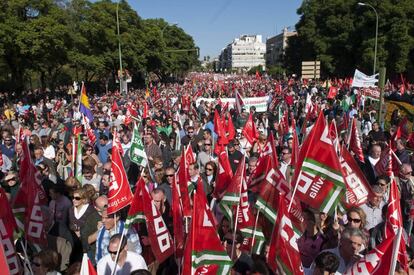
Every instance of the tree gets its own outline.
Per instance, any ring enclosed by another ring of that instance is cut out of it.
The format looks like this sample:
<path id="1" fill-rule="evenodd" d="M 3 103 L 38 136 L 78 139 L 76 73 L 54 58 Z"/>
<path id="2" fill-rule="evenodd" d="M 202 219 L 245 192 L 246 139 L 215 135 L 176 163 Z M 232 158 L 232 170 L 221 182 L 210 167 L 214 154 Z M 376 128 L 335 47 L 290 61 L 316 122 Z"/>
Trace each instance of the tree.
<path id="1" fill-rule="evenodd" d="M 327 0 L 321 1 L 309 0 L 303 2 L 297 12 L 300 16 L 300 21 L 295 25 L 299 36 L 289 38 L 285 61 L 286 67 L 294 73 L 300 74 L 300 62 L 305 61 L 320 60 L 322 76 L 335 76 L 344 77 L 352 75 L 355 69 L 358 68 L 370 74 L 372 70 L 372 66 L 374 55 L 375 33 L 375 14 L 371 8 L 356 5 L 358 0 L 345 1 L 339 0 Z M 414 17 L 414 7 L 410 0 L 396 1 L 389 0 L 377 1 L 369 1 L 365 2 L 372 4 L 376 9 L 379 15 L 379 26 L 377 64 L 377 69 L 381 66 L 386 66 L 389 74 L 401 73 L 414 69 L 409 57 L 413 55 L 414 45 Z"/>

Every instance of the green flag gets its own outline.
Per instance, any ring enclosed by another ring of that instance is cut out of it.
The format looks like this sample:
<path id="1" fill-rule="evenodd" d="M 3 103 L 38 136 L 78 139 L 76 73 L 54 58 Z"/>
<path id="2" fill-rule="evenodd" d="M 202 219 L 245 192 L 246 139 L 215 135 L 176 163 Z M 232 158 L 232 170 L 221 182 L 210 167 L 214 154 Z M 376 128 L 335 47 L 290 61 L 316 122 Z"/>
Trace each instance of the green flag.
<path id="1" fill-rule="evenodd" d="M 130 157 L 131 161 L 141 166 L 145 167 L 147 164 L 147 158 L 143 143 L 142 142 L 138 129 L 137 125 L 135 124 L 134 126 L 132 140 L 130 150 Z"/>

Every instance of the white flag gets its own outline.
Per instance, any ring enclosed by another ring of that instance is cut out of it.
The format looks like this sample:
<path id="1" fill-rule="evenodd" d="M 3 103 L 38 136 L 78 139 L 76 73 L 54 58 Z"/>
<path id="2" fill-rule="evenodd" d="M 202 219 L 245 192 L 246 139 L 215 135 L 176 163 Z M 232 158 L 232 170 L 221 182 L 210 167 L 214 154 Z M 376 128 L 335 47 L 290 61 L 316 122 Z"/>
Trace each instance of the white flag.
<path id="1" fill-rule="evenodd" d="M 366 88 L 373 87 L 377 87 L 376 84 L 378 81 L 377 76 L 380 74 L 376 74 L 371 76 L 366 75 L 358 70 L 356 69 L 355 71 L 353 80 L 352 85 L 354 87 L 361 87 Z"/>

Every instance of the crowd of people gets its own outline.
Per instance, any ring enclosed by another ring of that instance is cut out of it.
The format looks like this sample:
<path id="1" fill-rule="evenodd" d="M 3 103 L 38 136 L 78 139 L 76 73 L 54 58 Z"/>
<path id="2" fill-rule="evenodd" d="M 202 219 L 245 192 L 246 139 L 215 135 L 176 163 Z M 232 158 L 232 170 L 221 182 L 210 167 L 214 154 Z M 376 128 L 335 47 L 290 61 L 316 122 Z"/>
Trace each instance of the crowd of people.
<path id="1" fill-rule="evenodd" d="M 15 232 L 16 250 L 24 270 L 37 274 L 80 274 L 82 259 L 85 252 L 98 274 L 111 274 L 116 265 L 116 274 L 178 274 L 183 262 L 174 255 L 163 262 L 158 262 L 152 251 L 145 223 L 136 223 L 124 230 L 128 208 L 108 214 L 108 191 L 111 187 L 112 146 L 115 132 L 123 151 L 122 160 L 131 190 L 135 191 L 137 181 L 142 178 L 171 235 L 175 235 L 171 210 L 173 181 L 180 166 L 183 150 L 191 146 L 195 161 L 187 165 L 191 183 L 196 189 L 199 178 L 217 223 L 217 234 L 232 260 L 231 274 L 279 274 L 266 263 L 272 229 L 263 230 L 267 243 L 257 255 L 243 247 L 244 237 L 234 227 L 218 205 L 221 198 L 217 194 L 215 180 L 221 168 L 217 149 L 220 145 L 215 120 L 215 111 L 223 118 L 225 125 L 230 119 L 235 129 L 234 136 L 224 146 L 233 175 L 244 158 L 246 163 L 245 178 L 250 183 L 270 135 L 274 138 L 279 170 L 288 182 L 292 177 L 292 169 L 301 169 L 292 162 L 293 138 L 291 131 L 281 131 L 283 116 L 287 117 L 302 142 L 318 117 L 318 113 L 309 115 L 305 112 L 307 100 L 330 121 L 337 121 L 339 142 L 347 144 L 349 126 L 343 128 L 355 117 L 365 159 L 358 164 L 372 190 L 367 202 L 330 214 L 302 205 L 303 227 L 297 245 L 305 274 L 343 274 L 365 254 L 382 242 L 391 181 L 389 176 L 377 172 L 374 168 L 397 130 L 404 132 L 396 141 L 395 154 L 401 163 L 394 170 L 401 197 L 401 207 L 408 254 L 411 258 L 412 217 L 410 211 L 414 193 L 413 171 L 414 159 L 410 151 L 411 135 L 408 122 L 396 111 L 386 131 L 376 119 L 377 106 L 345 82 L 337 82 L 338 92 L 333 98 L 328 98 L 329 90 L 323 82 L 293 80 L 279 81 L 266 77 L 232 75 L 190 74 L 184 83 L 158 84 L 143 90 L 132 89 L 126 93 L 112 92 L 93 95 L 93 91 L 88 91 L 90 109 L 94 119 L 89 122 L 94 138 L 86 133 L 83 115 L 79 108 L 80 97 L 57 97 L 49 92 L 26 97 L 18 95 L 13 100 L 2 96 L 1 122 L 1 186 L 12 208 L 21 185 L 21 159 L 25 149 L 21 139 L 26 138 L 33 163 L 37 169 L 47 202 L 40 207 L 48 243 L 39 247 Z M 138 128 L 145 150 L 148 163 L 144 168 L 129 159 L 134 125 Z M 237 92 L 243 98 L 266 97 L 266 109 L 259 112 L 254 105 L 237 108 L 236 104 L 229 104 L 223 99 L 234 98 Z M 252 143 L 241 131 L 251 115 L 259 137 Z M 80 177 L 76 173 L 76 151 L 78 134 L 80 136 L 82 165 Z M 389 91 L 389 96 L 395 98 L 412 98 L 410 89 L 401 95 L 399 89 Z M 253 213 L 257 213 L 253 208 L 260 185 L 248 190 Z M 403 267 L 397 263 L 395 274 L 407 274 Z"/>

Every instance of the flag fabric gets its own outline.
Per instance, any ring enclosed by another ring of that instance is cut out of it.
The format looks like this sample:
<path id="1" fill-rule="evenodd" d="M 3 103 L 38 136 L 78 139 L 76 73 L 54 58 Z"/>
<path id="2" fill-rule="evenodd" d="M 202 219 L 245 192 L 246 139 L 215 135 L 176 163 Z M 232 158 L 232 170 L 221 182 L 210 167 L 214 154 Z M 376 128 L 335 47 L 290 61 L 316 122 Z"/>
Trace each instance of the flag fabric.
<path id="1" fill-rule="evenodd" d="M 278 209 L 279 209 L 271 240 L 267 261 L 272 271 L 281 274 L 288 274 L 299 275 L 304 273 L 297 242 L 301 235 L 301 232 L 300 232 L 287 211 L 287 206 L 284 199 L 281 197 L 279 198 Z"/>
<path id="2" fill-rule="evenodd" d="M 301 167 L 296 170 L 292 181 L 295 185 L 296 194 L 300 200 L 308 205 L 325 213 L 332 213 L 345 190 L 345 185 L 339 160 L 333 143 L 329 135 L 329 131 L 323 113 L 321 113 L 316 123 L 308 136 L 302 145 L 296 167 Z"/>
<path id="3" fill-rule="evenodd" d="M 228 113 L 228 121 L 226 125 L 227 132 L 228 134 L 227 138 L 229 141 L 233 140 L 236 136 L 236 131 L 233 123 L 232 118 L 230 113 Z"/>
<path id="4" fill-rule="evenodd" d="M 259 135 L 254 122 L 252 113 L 250 113 L 247 121 L 243 128 L 242 133 L 250 144 L 253 145 L 254 142 L 258 139 Z"/>
<path id="5" fill-rule="evenodd" d="M 240 114 L 242 113 L 242 109 L 246 106 L 245 105 L 244 101 L 242 97 L 238 91 L 236 91 L 235 96 L 235 104 L 237 112 Z"/>
<path id="6" fill-rule="evenodd" d="M 3 166 L 4 162 L 3 157 L 3 155 L 0 149 L 0 167 Z"/>
<path id="7" fill-rule="evenodd" d="M 179 189 L 180 191 L 183 210 L 183 215 L 186 216 L 191 216 L 191 207 L 190 194 L 190 190 L 192 191 L 194 190 L 189 189 L 189 184 L 191 187 L 193 186 L 190 181 L 190 177 L 186 160 L 185 155 L 185 150 L 182 150 L 181 160 L 180 161 L 180 165 L 177 172 Z"/>
<path id="8" fill-rule="evenodd" d="M 213 192 L 213 196 L 218 199 L 221 199 L 228 185 L 231 181 L 233 174 L 230 164 L 227 151 L 223 148 L 222 149 L 217 155 L 218 155 L 218 166 L 215 183 L 215 187 Z"/>
<path id="9" fill-rule="evenodd" d="M 16 219 L 16 223 L 18 227 L 24 234 L 26 239 L 36 245 L 43 247 L 47 244 L 43 215 L 42 216 L 41 205 L 47 205 L 47 196 L 41 183 L 41 175 L 32 162 L 30 156 L 30 152 L 26 141 L 23 141 L 22 145 L 23 151 L 22 158 L 20 161 L 20 166 L 19 177 L 21 184 L 20 188 L 17 193 L 13 203 L 13 213 Z"/>
<path id="10" fill-rule="evenodd" d="M 364 156 L 361 143 L 358 132 L 356 122 L 357 122 L 356 118 L 352 118 L 351 127 L 351 132 L 350 130 L 349 136 L 348 145 L 351 152 L 353 152 L 358 159 L 359 161 L 364 162 Z"/>
<path id="11" fill-rule="evenodd" d="M 193 152 L 192 147 L 191 145 L 188 145 L 185 150 L 185 157 L 186 163 L 187 165 L 194 164 L 196 162 L 195 155 Z"/>
<path id="12" fill-rule="evenodd" d="M 255 254 L 259 254 L 262 252 L 265 241 L 265 237 L 263 233 L 262 228 L 259 224 L 255 225 L 255 218 L 251 210 L 248 200 L 248 192 L 247 185 L 245 180 L 243 180 L 240 198 L 239 210 L 237 223 L 238 223 L 237 227 L 240 231 L 244 239 L 241 249 L 243 250 L 251 251 Z"/>
<path id="13" fill-rule="evenodd" d="M 113 146 L 116 146 L 118 150 L 119 154 L 120 152 L 121 157 L 124 156 L 124 153 L 119 137 L 118 133 L 115 129 L 113 132 Z"/>
<path id="14" fill-rule="evenodd" d="M 80 182 L 82 182 L 82 145 L 80 135 L 78 135 L 77 138 L 76 156 L 75 159 L 75 175 L 76 179 Z"/>
<path id="15" fill-rule="evenodd" d="M 84 82 L 82 82 L 82 85 L 80 99 L 79 111 L 85 116 L 88 118 L 89 122 L 92 122 L 94 119 L 91 108 L 90 106 L 88 97 L 86 93 L 86 88 Z"/>
<path id="16" fill-rule="evenodd" d="M 144 103 L 143 108 L 142 118 L 145 119 L 149 117 L 149 110 L 147 101 L 145 99 Z"/>
<path id="17" fill-rule="evenodd" d="M 388 209 L 386 217 L 386 225 L 384 233 L 384 238 L 388 238 L 395 237 L 393 245 L 393 255 L 398 255 L 397 259 L 403 269 L 408 273 L 408 268 L 409 268 L 407 256 L 406 246 L 406 242 L 403 237 L 397 238 L 397 235 L 402 232 L 403 228 L 403 222 L 401 209 L 400 198 L 400 193 L 396 181 L 392 176 L 388 204 Z M 399 244 L 395 243 L 399 241 Z M 398 247 L 398 249 L 395 248 Z"/>
<path id="18" fill-rule="evenodd" d="M 159 263 L 163 262 L 174 253 L 173 241 L 166 225 L 159 210 L 157 208 L 152 199 L 150 194 L 147 189 L 143 180 L 140 180 L 136 192 L 141 195 L 140 199 L 135 203 L 142 204 L 143 213 L 144 213 L 146 227 L 147 229 L 149 242 L 153 253 Z"/>
<path id="19" fill-rule="evenodd" d="M 395 237 L 389 237 L 391 238 L 384 239 L 382 243 L 377 246 L 363 257 L 345 272 L 346 275 L 351 275 L 370 274 L 375 275 L 394 274 L 394 271 L 391 271 L 391 267 L 392 255 L 393 251 L 392 248 Z"/>
<path id="20" fill-rule="evenodd" d="M 131 146 L 129 152 L 130 160 L 140 166 L 145 167 L 147 164 L 147 157 L 143 143 L 136 124 L 134 124 L 133 134 L 132 137 L 131 142 Z"/>
<path id="21" fill-rule="evenodd" d="M 374 167 L 374 168 L 376 175 L 382 175 L 386 174 L 389 169 L 390 163 L 392 166 L 392 153 L 390 147 L 388 147 L 382 151 L 380 156 L 380 160 L 378 161 Z"/>
<path id="22" fill-rule="evenodd" d="M 372 192 L 371 188 L 363 173 L 355 160 L 344 145 L 341 150 L 340 161 L 341 166 L 343 175 L 345 180 L 346 188 L 346 195 L 342 198 L 342 203 L 345 208 L 349 208 L 353 206 L 359 206 L 366 203 Z"/>
<path id="23" fill-rule="evenodd" d="M 84 253 L 83 256 L 81 266 L 80 275 L 97 275 L 97 273 L 92 263 L 88 257 L 87 253 Z"/>
<path id="24" fill-rule="evenodd" d="M 338 92 L 338 88 L 334 86 L 331 86 L 329 89 L 329 91 L 327 97 L 329 99 L 334 99 L 336 96 Z"/>
<path id="25" fill-rule="evenodd" d="M 194 205 L 192 213 L 192 224 L 191 231 L 187 240 L 186 248 L 184 258 L 183 274 L 228 274 L 233 263 L 222 245 L 216 230 L 213 215 L 207 204 L 206 196 L 204 192 L 202 184 L 198 184 L 197 189 L 194 195 Z"/>
<path id="26" fill-rule="evenodd" d="M 225 145 L 229 143 L 228 142 L 226 134 L 226 129 L 220 116 L 217 110 L 215 110 L 214 113 L 214 131 L 217 135 L 218 136 L 217 140 L 217 144 L 221 145 Z"/>
<path id="27" fill-rule="evenodd" d="M 133 197 L 128 180 L 122 161 L 122 159 L 118 147 L 113 143 L 112 152 L 112 161 L 110 179 L 108 194 L 108 206 L 107 211 L 109 215 L 116 212 L 130 204 L 133 198 Z"/>
<path id="28" fill-rule="evenodd" d="M 174 245 L 175 247 L 174 251 L 177 258 L 183 258 L 185 239 L 184 228 L 183 223 L 184 225 L 184 219 L 180 197 L 180 190 L 176 178 L 176 174 L 173 179 L 172 188 L 172 197 L 171 212 L 173 220 Z"/>
<path id="29" fill-rule="evenodd" d="M 94 132 L 90 126 L 90 124 L 85 117 L 84 115 L 82 118 L 82 123 L 84 127 L 86 134 L 89 140 L 89 142 L 93 147 L 96 142 L 96 134 L 95 136 Z"/>
<path id="30" fill-rule="evenodd" d="M 116 100 L 114 100 L 112 105 L 111 108 L 111 112 L 113 113 L 119 110 L 118 104 L 117 104 Z"/>
<path id="31" fill-rule="evenodd" d="M 0 247 L 2 255 L 0 255 L 0 267 L 3 272 L 9 272 L 6 274 L 20 274 L 20 268 L 19 260 L 17 256 L 13 240 L 13 231 L 17 228 L 16 221 L 14 217 L 4 189 L 0 187 L 0 231 L 1 243 Z M 8 253 L 4 253 L 5 250 Z"/>
<path id="32" fill-rule="evenodd" d="M 136 188 L 130 207 L 128 211 L 127 218 L 125 223 L 125 227 L 128 228 L 134 223 L 145 222 L 144 209 L 143 210 L 142 197 L 142 189 L 140 188 Z M 141 185 L 144 181 L 142 177 L 140 177 L 137 182 L 136 185 L 137 187 Z"/>
<path id="33" fill-rule="evenodd" d="M 231 223 L 233 226 L 235 222 L 233 215 L 233 206 L 240 204 L 240 198 L 242 185 L 245 180 L 245 159 L 244 155 L 240 162 L 234 175 L 231 180 L 230 184 L 228 185 L 224 194 L 220 202 L 220 206 L 223 211 L 223 213 Z"/>

